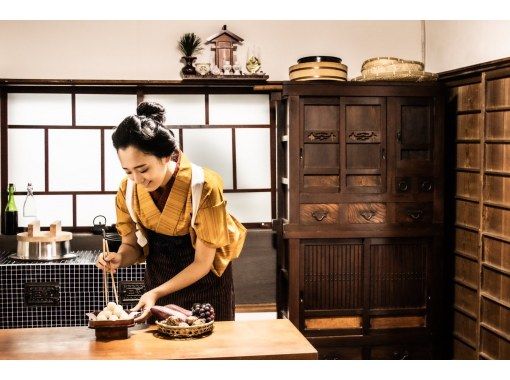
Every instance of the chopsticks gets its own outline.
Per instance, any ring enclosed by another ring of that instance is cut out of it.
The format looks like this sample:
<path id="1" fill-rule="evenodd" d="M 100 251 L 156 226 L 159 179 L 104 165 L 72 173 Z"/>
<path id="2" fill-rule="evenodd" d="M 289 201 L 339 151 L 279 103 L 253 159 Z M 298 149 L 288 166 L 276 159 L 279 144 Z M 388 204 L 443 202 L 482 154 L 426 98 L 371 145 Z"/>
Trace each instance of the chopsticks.
<path id="1" fill-rule="evenodd" d="M 105 294 L 105 305 L 107 305 L 109 301 L 108 282 L 108 278 L 106 273 L 107 269 L 105 268 L 103 272 L 104 296 Z M 108 269 L 110 273 L 112 284 L 113 292 L 114 290 L 115 301 L 118 306 L 119 303 L 118 295 L 117 291 L 114 276 L 114 274 Z M 108 246 L 108 244 L 105 238 L 103 238 L 103 257 L 106 258 L 110 253 Z M 109 263 L 107 265 L 109 268 Z"/>

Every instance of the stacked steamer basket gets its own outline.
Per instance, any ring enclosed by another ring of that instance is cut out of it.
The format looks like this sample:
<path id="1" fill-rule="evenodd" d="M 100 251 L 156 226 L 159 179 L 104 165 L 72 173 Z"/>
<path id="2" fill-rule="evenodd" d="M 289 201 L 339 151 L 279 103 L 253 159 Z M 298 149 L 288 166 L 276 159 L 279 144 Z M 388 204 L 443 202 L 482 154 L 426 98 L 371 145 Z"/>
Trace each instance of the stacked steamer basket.
<path id="1" fill-rule="evenodd" d="M 298 59 L 298 64 L 289 67 L 289 76 L 291 81 L 329 80 L 340 81 L 347 81 L 347 66 L 341 63 L 341 58 L 329 56 L 309 56 Z"/>
<path id="2" fill-rule="evenodd" d="M 437 80 L 437 74 L 424 71 L 424 66 L 423 62 L 402 59 L 393 57 L 377 57 L 368 59 L 363 62 L 361 71 L 362 75 L 353 79 L 355 81 L 375 81 L 379 80 L 386 81 L 424 81 Z"/>

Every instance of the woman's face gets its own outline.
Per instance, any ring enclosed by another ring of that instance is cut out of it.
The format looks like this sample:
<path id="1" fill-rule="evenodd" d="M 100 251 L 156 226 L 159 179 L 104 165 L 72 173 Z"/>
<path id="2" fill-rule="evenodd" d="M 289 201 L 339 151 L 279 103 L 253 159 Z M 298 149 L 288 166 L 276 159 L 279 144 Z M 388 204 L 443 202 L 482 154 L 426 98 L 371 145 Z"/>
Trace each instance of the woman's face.
<path id="1" fill-rule="evenodd" d="M 132 146 L 130 146 L 124 149 L 118 149 L 117 153 L 122 167 L 125 171 L 129 178 L 137 184 L 141 184 L 143 186 L 149 191 L 153 191 L 162 185 L 169 176 L 168 163 L 171 157 L 159 158 L 150 154 L 145 153 Z"/>

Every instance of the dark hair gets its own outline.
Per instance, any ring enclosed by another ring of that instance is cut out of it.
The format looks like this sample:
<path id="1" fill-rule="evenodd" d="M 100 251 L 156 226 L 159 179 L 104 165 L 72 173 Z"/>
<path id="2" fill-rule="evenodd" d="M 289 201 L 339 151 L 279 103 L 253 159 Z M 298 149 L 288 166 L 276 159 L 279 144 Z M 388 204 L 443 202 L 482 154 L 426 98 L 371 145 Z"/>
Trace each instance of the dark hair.
<path id="1" fill-rule="evenodd" d="M 154 102 L 141 102 L 136 109 L 137 115 L 132 115 L 125 118 L 114 130 L 112 137 L 113 144 L 116 150 L 133 146 L 147 154 L 151 154 L 159 158 L 171 156 L 177 147 L 173 132 L 168 129 L 164 124 L 165 120 L 165 109 L 161 104 Z"/>

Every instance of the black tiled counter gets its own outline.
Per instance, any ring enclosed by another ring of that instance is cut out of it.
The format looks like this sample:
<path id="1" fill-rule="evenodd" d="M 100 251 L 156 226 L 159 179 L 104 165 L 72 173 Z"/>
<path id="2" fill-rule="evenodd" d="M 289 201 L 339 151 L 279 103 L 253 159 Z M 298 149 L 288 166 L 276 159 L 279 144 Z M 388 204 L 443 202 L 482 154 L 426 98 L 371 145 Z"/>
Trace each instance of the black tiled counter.
<path id="1" fill-rule="evenodd" d="M 102 272 L 94 265 L 101 246 L 101 236 L 86 234 L 74 234 L 71 247 L 77 257 L 73 259 L 47 262 L 33 262 L 15 260 L 7 257 L 16 251 L 16 236 L 0 236 L 0 328 L 49 327 L 84 326 L 89 322 L 84 313 L 103 308 L 104 298 Z M 240 257 L 233 262 L 233 268 L 236 305 L 275 304 L 275 294 L 276 252 L 272 246 L 270 230 L 252 230 L 248 231 L 246 242 Z M 143 292 L 143 278 L 145 263 L 125 268 L 120 268 L 116 275 L 117 288 L 122 305 L 129 308 L 135 305 L 139 297 Z M 113 291 L 109 289 L 110 297 L 113 301 Z"/>
<path id="2" fill-rule="evenodd" d="M 31 261 L 21 261 L 10 259 L 11 251 L 0 251 L 0 328 L 45 327 L 83 326 L 89 323 L 85 313 L 104 308 L 103 272 L 95 266 L 95 260 L 100 251 L 73 251 L 78 256 L 73 259 L 47 262 Z M 143 275 L 145 268 L 145 263 L 125 268 L 120 268 L 115 276 L 120 303 L 127 307 L 132 307 L 143 292 Z M 114 301 L 113 290 L 109 289 L 110 300 Z"/>

